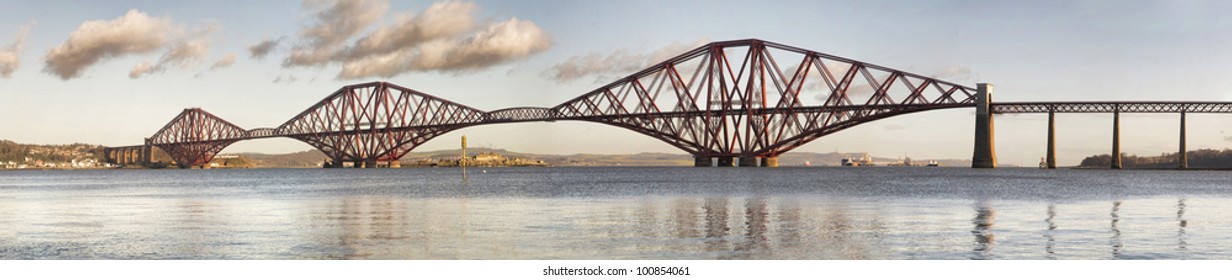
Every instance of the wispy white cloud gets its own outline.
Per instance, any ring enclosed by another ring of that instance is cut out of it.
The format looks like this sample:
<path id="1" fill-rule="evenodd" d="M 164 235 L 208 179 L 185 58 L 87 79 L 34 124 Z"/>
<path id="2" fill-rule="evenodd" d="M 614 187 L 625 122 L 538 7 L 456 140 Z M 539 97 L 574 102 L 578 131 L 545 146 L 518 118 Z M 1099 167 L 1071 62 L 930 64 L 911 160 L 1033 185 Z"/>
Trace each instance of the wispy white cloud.
<path id="1" fill-rule="evenodd" d="M 601 82 L 614 76 L 631 74 L 634 72 L 664 61 L 708 43 L 708 39 L 703 38 L 690 43 L 675 42 L 647 53 L 636 53 L 627 49 L 620 49 L 606 55 L 594 52 L 579 56 L 570 57 L 565 61 L 557 64 L 542 73 L 543 75 L 561 83 L 568 82 L 585 77 L 595 77 L 597 82 Z"/>
<path id="2" fill-rule="evenodd" d="M 201 38 L 197 39 L 178 42 L 172 45 L 156 64 L 146 63 L 139 64 L 130 72 L 129 77 L 135 79 L 148 74 L 165 71 L 170 66 L 186 67 L 192 65 L 200 61 L 208 54 L 209 42 L 204 39 Z"/>
<path id="3" fill-rule="evenodd" d="M 288 74 L 286 75 L 281 75 L 275 78 L 272 82 L 275 83 L 292 83 L 299 80 L 295 76 Z"/>
<path id="4" fill-rule="evenodd" d="M 974 81 L 975 79 L 972 69 L 965 66 L 951 66 L 934 73 L 931 77 L 933 78 L 951 82 L 965 82 Z"/>
<path id="5" fill-rule="evenodd" d="M 140 62 L 131 69 L 128 76 L 132 79 L 140 78 L 142 76 L 149 73 L 156 71 L 153 64 L 149 62 Z"/>
<path id="6" fill-rule="evenodd" d="M 225 56 L 214 63 L 209 68 L 211 71 L 231 66 L 235 62 L 236 56 L 234 53 L 232 53 Z"/>
<path id="7" fill-rule="evenodd" d="M 250 57 L 257 59 L 261 59 L 265 57 L 277 48 L 277 46 L 282 42 L 282 37 L 277 39 L 266 39 L 259 42 L 248 47 L 248 51 L 250 52 Z"/>
<path id="8" fill-rule="evenodd" d="M 17 37 L 15 41 L 6 47 L 0 47 L 0 78 L 9 79 L 13 72 L 20 68 L 20 54 L 24 51 L 25 41 L 27 36 L 35 24 L 34 22 L 30 22 L 18 28 Z"/>

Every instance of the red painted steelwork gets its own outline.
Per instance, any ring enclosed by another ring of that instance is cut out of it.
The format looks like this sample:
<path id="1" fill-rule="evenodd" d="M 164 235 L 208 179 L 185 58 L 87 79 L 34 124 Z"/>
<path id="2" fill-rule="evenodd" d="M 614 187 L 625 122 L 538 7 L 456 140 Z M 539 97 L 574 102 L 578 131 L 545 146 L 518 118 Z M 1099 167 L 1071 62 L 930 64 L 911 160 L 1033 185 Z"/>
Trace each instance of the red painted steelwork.
<path id="1" fill-rule="evenodd" d="M 205 164 L 225 146 L 240 140 L 270 137 L 288 137 L 301 140 L 321 150 L 335 162 L 370 162 L 396 160 L 431 138 L 467 126 L 495 123 L 567 120 L 591 121 L 626 128 L 658 139 L 697 156 L 774 157 L 815 139 L 866 122 L 911 112 L 973 106 L 975 89 L 942 80 L 836 56 L 758 40 L 712 42 L 551 108 L 520 107 L 486 112 L 389 83 L 377 82 L 346 86 L 276 128 L 245 130 L 198 109 L 187 110 L 151 138 L 152 144 L 164 149 L 185 167 Z"/>
<path id="2" fill-rule="evenodd" d="M 237 141 L 249 138 L 246 130 L 198 108 L 188 108 L 148 139 L 150 145 L 156 146 L 168 153 L 182 168 L 205 165 L 219 152 L 227 146 Z"/>
<path id="3" fill-rule="evenodd" d="M 697 156 L 726 156 L 731 157 L 776 156 L 818 138 L 858 124 L 905 113 L 936 109 L 973 106 L 975 89 L 925 76 L 835 56 L 759 40 L 742 40 L 712 43 L 661 63 L 552 108 L 556 119 L 586 120 L 623 127 L 661 140 Z M 779 61 L 792 63 L 783 68 Z"/>
<path id="4" fill-rule="evenodd" d="M 445 100 L 426 94 L 384 82 L 375 82 L 344 87 L 315 105 L 278 127 L 273 134 L 301 140 L 321 150 L 335 162 L 354 161 L 382 161 L 397 160 L 417 146 L 444 133 L 467 126 L 481 123 L 486 113 L 480 110 Z"/>

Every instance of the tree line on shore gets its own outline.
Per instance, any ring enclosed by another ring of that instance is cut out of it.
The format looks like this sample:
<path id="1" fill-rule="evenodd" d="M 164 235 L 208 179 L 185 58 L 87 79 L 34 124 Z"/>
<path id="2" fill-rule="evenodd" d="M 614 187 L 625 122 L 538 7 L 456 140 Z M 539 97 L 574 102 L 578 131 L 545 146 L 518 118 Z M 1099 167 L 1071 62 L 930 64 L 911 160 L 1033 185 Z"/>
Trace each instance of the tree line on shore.
<path id="1" fill-rule="evenodd" d="M 1232 169 L 1232 149 L 1217 150 L 1211 149 L 1199 149 L 1187 153 L 1189 168 L 1202 169 Z M 1179 166 L 1179 157 L 1178 153 L 1163 153 L 1157 156 L 1145 156 L 1129 155 L 1122 153 L 1122 166 L 1125 168 L 1175 168 Z M 1103 154 L 1087 157 L 1081 162 L 1080 167 L 1089 168 L 1106 168 L 1111 165 L 1111 154 Z"/>
<path id="2" fill-rule="evenodd" d="M 7 140 L 0 140 L 0 163 L 12 161 L 19 163 L 30 161 L 57 162 L 65 162 L 77 159 L 92 159 L 101 160 L 101 153 L 102 147 L 98 145 L 83 144 L 79 143 L 63 145 L 44 145 L 22 144 Z"/>

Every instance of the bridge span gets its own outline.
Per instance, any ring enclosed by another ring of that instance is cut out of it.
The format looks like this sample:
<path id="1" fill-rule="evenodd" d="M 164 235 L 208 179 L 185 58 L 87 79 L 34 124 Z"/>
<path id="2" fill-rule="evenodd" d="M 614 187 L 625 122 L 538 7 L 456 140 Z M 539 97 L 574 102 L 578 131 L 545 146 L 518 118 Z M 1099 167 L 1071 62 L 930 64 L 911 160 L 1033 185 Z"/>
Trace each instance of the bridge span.
<path id="1" fill-rule="evenodd" d="M 1232 102 L 1192 102 L 1170 101 L 1117 101 L 1115 102 L 1021 102 L 991 103 L 991 113 L 996 114 L 1044 113 L 1049 114 L 1045 167 L 1052 169 L 1056 167 L 1055 136 L 1055 113 L 1113 113 L 1111 164 L 1110 168 L 1119 169 L 1123 168 L 1120 144 L 1120 113 L 1174 113 L 1179 114 L 1180 130 L 1179 128 L 1178 160 L 1180 169 L 1188 168 L 1188 161 L 1186 145 L 1186 113 L 1232 113 Z M 991 133 L 993 124 L 990 116 L 985 128 L 979 127 L 982 116 L 977 111 L 977 133 L 976 138 L 977 146 L 973 158 L 975 168 L 995 168 L 995 152 L 992 147 L 992 141 L 988 140 L 986 146 L 982 138 L 992 136 L 981 134 L 983 128 Z M 977 164 L 982 162 L 991 162 L 991 164 Z"/>
<path id="2" fill-rule="evenodd" d="M 1232 103 L 1188 102 L 1070 102 L 992 103 L 992 85 L 980 84 L 976 88 L 861 61 L 755 39 L 709 43 L 552 107 L 517 107 L 491 111 L 481 110 L 391 83 L 375 82 L 344 86 L 277 127 L 245 129 L 197 107 L 184 110 L 140 145 L 104 149 L 108 163 L 149 164 L 153 147 L 166 151 L 181 168 L 204 166 L 224 148 L 238 141 L 262 138 L 285 137 L 300 140 L 322 151 L 330 159 L 325 167 L 341 167 L 345 161 L 355 167 L 398 166 L 399 159 L 418 146 L 438 136 L 465 127 L 490 124 L 526 122 L 585 121 L 621 127 L 662 141 L 695 156 L 695 166 L 778 166 L 778 156 L 811 141 L 854 126 L 899 115 L 934 110 L 976 107 L 976 143 L 973 167 L 996 167 L 993 141 L 993 114 L 1018 113 L 1174 112 L 1227 113 Z"/>

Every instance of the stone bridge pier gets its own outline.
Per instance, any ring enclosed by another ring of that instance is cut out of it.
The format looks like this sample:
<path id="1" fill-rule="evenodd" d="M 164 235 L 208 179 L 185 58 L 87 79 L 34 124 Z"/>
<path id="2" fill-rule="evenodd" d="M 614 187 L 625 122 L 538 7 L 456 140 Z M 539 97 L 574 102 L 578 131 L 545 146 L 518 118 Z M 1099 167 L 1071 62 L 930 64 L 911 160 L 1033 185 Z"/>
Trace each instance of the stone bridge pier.
<path id="1" fill-rule="evenodd" d="M 715 157 L 707 156 L 694 156 L 695 161 L 694 166 L 697 167 L 732 167 L 736 166 L 743 167 L 779 167 L 778 156 L 719 156 Z"/>
<path id="2" fill-rule="evenodd" d="M 103 147 L 102 153 L 104 162 L 107 163 L 127 166 L 130 165 L 149 166 L 151 160 L 152 146 L 147 144 L 143 145 L 118 147 Z"/>

